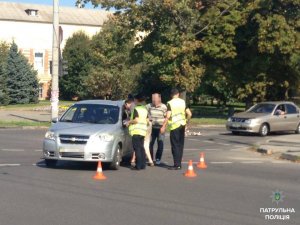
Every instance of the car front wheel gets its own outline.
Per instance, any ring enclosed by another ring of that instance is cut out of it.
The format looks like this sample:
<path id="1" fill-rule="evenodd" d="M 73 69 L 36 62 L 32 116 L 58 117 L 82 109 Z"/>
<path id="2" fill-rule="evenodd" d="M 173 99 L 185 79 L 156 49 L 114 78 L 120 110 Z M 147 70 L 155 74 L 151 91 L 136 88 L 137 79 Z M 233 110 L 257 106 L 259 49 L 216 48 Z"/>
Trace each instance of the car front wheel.
<path id="1" fill-rule="evenodd" d="M 122 151 L 120 145 L 118 145 L 117 149 L 116 149 L 114 158 L 112 162 L 110 163 L 109 168 L 113 170 L 117 170 L 119 169 L 122 157 Z"/>
<path id="2" fill-rule="evenodd" d="M 299 123 L 295 132 L 296 134 L 300 134 L 300 123 Z"/>
<path id="3" fill-rule="evenodd" d="M 57 164 L 57 160 L 47 159 L 45 159 L 45 162 L 46 166 L 50 168 L 54 168 Z"/>
<path id="4" fill-rule="evenodd" d="M 268 135 L 269 133 L 269 126 L 266 124 L 262 124 L 259 131 L 260 136 L 262 136 L 263 137 Z"/>

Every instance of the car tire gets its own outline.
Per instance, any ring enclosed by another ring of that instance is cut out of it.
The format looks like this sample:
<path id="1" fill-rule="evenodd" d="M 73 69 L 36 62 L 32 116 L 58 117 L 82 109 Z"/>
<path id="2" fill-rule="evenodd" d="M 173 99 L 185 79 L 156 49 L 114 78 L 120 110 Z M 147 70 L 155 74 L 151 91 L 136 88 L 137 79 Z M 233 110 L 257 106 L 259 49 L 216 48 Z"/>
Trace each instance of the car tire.
<path id="1" fill-rule="evenodd" d="M 122 160 L 122 150 L 120 145 L 118 145 L 116 150 L 115 153 L 113 160 L 109 165 L 109 168 L 113 170 L 118 170 L 120 168 L 120 164 Z"/>
<path id="2" fill-rule="evenodd" d="M 269 134 L 270 130 L 268 124 L 264 123 L 265 124 L 262 124 L 259 131 L 259 135 L 263 137 L 267 136 Z"/>
<path id="3" fill-rule="evenodd" d="M 295 132 L 296 134 L 300 134 L 300 123 L 299 123 Z"/>
<path id="4" fill-rule="evenodd" d="M 237 131 L 232 131 L 232 134 L 235 135 L 239 135 L 241 133 Z"/>
<path id="5" fill-rule="evenodd" d="M 45 161 L 46 167 L 51 168 L 52 168 L 56 167 L 57 163 L 57 160 L 47 159 L 45 159 Z"/>

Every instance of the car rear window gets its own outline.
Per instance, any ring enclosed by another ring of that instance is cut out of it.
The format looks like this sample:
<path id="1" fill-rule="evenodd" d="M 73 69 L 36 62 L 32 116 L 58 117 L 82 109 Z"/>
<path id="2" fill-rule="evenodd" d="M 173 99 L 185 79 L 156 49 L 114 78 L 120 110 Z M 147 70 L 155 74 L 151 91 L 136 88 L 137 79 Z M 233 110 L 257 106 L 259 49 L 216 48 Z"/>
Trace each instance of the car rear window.
<path id="1" fill-rule="evenodd" d="M 69 108 L 65 114 L 64 114 L 60 120 L 62 122 L 82 123 L 103 124 L 115 124 L 118 122 L 119 116 L 119 108 L 120 107 L 111 105 L 89 104 L 78 104 Z"/>

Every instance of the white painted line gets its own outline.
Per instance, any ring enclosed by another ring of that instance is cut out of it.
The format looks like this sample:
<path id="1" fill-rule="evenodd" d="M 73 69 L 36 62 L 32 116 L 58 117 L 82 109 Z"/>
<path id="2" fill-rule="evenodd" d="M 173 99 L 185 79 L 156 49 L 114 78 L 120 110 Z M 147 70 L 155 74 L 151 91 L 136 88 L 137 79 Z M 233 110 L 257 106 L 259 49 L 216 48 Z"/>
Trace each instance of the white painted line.
<path id="1" fill-rule="evenodd" d="M 201 142 L 210 143 L 216 143 L 213 141 L 205 140 Z"/>
<path id="2" fill-rule="evenodd" d="M 193 141 L 202 141 L 199 139 L 188 138 L 188 140 Z"/>
<path id="3" fill-rule="evenodd" d="M 10 167 L 19 166 L 22 164 L 0 164 L 0 167 Z"/>
<path id="4" fill-rule="evenodd" d="M 224 161 L 226 162 L 209 162 L 212 164 L 232 164 L 233 162 L 226 161 L 228 162 Z"/>
<path id="5" fill-rule="evenodd" d="M 32 166 L 46 166 L 46 164 L 44 163 L 36 163 L 32 164 Z"/>
<path id="6" fill-rule="evenodd" d="M 224 143 L 217 143 L 217 144 L 225 146 L 230 146 L 230 144 Z"/>
<path id="7" fill-rule="evenodd" d="M 264 163 L 261 161 L 245 161 L 240 163 L 247 164 L 253 164 Z"/>
<path id="8" fill-rule="evenodd" d="M 20 152 L 25 150 L 23 149 L 0 149 L 3 151 L 7 151 L 16 152 Z"/>

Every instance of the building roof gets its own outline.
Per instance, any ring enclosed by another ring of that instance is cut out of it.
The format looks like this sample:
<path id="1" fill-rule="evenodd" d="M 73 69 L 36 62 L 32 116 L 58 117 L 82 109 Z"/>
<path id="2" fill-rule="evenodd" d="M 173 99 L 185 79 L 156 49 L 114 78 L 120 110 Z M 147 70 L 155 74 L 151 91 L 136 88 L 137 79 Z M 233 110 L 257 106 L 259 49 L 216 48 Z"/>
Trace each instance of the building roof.
<path id="1" fill-rule="evenodd" d="M 53 6 L 49 5 L 29 4 L 18 3 L 6 2 L 0 2 L 0 20 L 21 21 L 29 22 L 46 23 L 52 23 Z M 101 26 L 111 13 L 110 12 L 98 9 L 88 9 L 72 7 L 60 7 L 60 23 L 63 24 L 80 25 L 97 26 Z M 29 15 L 30 10 L 35 11 L 37 10 L 37 15 Z"/>

